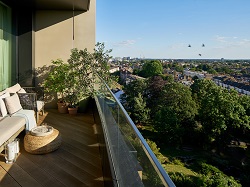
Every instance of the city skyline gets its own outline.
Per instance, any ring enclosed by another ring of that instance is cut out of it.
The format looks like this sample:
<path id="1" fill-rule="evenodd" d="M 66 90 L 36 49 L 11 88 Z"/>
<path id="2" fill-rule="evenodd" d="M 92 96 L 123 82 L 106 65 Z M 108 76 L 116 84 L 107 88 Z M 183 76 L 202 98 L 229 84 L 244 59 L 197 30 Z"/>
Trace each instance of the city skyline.
<path id="1" fill-rule="evenodd" d="M 250 1 L 246 0 L 212 0 L 208 1 L 202 0 L 185 0 L 185 2 L 178 0 L 175 1 L 167 0 L 160 2 L 146 0 L 126 1 L 104 0 L 106 1 L 97 1 L 96 30 L 96 41 L 105 43 L 106 48 L 113 50 L 111 54 L 114 57 L 122 57 L 127 56 L 141 58 L 192 59 L 250 59 L 250 55 L 249 51 L 250 47 L 250 27 L 249 23 L 250 19 L 250 12 L 247 10 L 250 5 Z"/>

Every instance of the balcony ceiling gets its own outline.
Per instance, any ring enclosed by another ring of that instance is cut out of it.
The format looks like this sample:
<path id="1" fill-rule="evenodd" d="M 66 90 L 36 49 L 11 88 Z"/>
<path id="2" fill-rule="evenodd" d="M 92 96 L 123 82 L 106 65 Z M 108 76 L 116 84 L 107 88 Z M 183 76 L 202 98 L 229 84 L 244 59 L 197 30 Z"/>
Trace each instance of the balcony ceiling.
<path id="1" fill-rule="evenodd" d="M 12 7 L 21 8 L 24 10 L 24 9 L 28 9 L 33 8 L 37 10 L 73 10 L 73 6 L 75 11 L 88 11 L 89 9 L 90 4 L 90 0 L 0 0 L 1 1 L 6 4 Z"/>
<path id="2" fill-rule="evenodd" d="M 73 6 L 75 11 L 87 11 L 89 8 L 90 0 L 35 0 L 35 8 L 39 10 L 73 10 Z"/>

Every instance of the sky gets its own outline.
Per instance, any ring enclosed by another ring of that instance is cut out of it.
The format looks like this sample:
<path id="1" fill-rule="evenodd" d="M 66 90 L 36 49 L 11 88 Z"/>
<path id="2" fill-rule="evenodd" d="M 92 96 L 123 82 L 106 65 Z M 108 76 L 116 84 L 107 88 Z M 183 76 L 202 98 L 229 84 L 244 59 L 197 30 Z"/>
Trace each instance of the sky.
<path id="1" fill-rule="evenodd" d="M 250 0 L 96 0 L 96 42 L 104 42 L 106 49 L 112 49 L 111 56 L 116 57 L 146 58 L 169 59 L 241 59 L 250 59 Z M 203 43 L 206 47 L 201 47 Z M 190 43 L 191 47 L 187 47 Z"/>

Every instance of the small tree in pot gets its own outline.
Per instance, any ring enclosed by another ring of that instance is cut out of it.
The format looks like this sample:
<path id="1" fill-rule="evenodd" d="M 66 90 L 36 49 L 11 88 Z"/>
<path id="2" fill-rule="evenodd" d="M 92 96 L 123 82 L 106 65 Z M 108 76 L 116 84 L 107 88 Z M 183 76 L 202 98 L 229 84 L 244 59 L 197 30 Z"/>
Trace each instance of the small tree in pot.
<path id="1" fill-rule="evenodd" d="M 70 88 L 66 90 L 67 96 L 66 98 L 70 99 L 70 103 L 74 103 L 78 103 L 85 98 L 94 96 L 96 91 L 94 88 L 94 84 L 96 81 L 96 73 L 106 81 L 109 82 L 110 78 L 109 73 L 109 66 L 107 62 L 111 58 L 109 54 L 112 50 L 105 50 L 104 43 L 97 43 L 93 53 L 90 53 L 87 49 L 79 50 L 75 48 L 71 50 L 71 55 L 67 62 L 68 62 L 70 68 L 69 72 L 68 83 L 68 88 Z M 71 104 L 69 106 L 76 107 Z M 75 102 L 71 99 L 75 99 Z"/>
<path id="2" fill-rule="evenodd" d="M 58 71 L 50 73 L 48 77 L 45 81 L 44 86 L 48 88 L 47 90 L 57 92 L 61 92 L 62 97 L 64 102 L 68 103 L 68 108 L 76 108 L 80 101 L 81 101 L 88 97 L 94 96 L 95 94 L 94 84 L 96 80 L 95 76 L 97 73 L 101 77 L 106 81 L 109 82 L 110 78 L 109 73 L 109 66 L 107 62 L 111 58 L 109 54 L 112 50 L 105 50 L 104 43 L 97 43 L 93 53 L 88 52 L 87 49 L 82 50 L 78 50 L 77 48 L 72 49 L 70 57 L 66 63 L 59 61 L 55 61 L 54 66 L 55 64 L 55 70 L 59 69 L 61 70 L 60 74 Z M 52 85 L 52 80 L 56 80 L 61 79 L 60 84 L 55 90 L 56 84 Z M 55 78 L 57 75 L 60 77 Z"/>
<path id="3" fill-rule="evenodd" d="M 56 93 L 58 98 L 58 109 L 60 113 L 67 113 L 67 104 L 65 98 L 65 89 L 66 91 L 67 87 L 65 87 L 65 80 L 67 79 L 68 75 L 69 66 L 62 61 L 64 60 L 58 59 L 54 61 L 52 61 L 53 66 L 52 64 L 51 69 L 47 77 L 44 82 L 44 87 L 46 92 L 49 93 Z"/>

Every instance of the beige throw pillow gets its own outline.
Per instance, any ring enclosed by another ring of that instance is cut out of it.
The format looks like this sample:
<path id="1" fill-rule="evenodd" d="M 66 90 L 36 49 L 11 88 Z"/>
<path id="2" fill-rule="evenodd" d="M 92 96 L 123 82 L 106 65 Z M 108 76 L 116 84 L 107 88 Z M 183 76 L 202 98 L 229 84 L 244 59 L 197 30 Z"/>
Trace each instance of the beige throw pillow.
<path id="1" fill-rule="evenodd" d="M 14 93 L 18 92 L 21 88 L 20 83 L 19 85 L 18 83 L 10 87 L 6 88 L 6 92 L 7 91 L 10 93 Z"/>
<path id="2" fill-rule="evenodd" d="M 9 97 L 7 97 L 4 99 L 7 110 L 10 115 L 11 115 L 20 110 L 21 109 L 22 109 L 18 95 L 15 92 L 15 94 Z"/>
<path id="3" fill-rule="evenodd" d="M 17 93 L 27 93 L 22 87 Z"/>
<path id="4" fill-rule="evenodd" d="M 7 115 L 7 111 L 6 106 L 4 100 L 6 97 L 10 97 L 10 96 L 9 92 L 8 92 L 4 93 L 4 94 L 0 96 L 0 117 L 3 117 Z"/>

